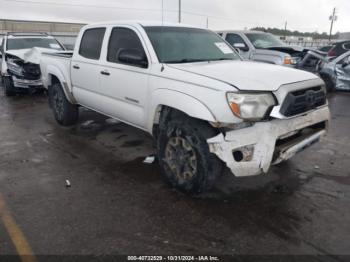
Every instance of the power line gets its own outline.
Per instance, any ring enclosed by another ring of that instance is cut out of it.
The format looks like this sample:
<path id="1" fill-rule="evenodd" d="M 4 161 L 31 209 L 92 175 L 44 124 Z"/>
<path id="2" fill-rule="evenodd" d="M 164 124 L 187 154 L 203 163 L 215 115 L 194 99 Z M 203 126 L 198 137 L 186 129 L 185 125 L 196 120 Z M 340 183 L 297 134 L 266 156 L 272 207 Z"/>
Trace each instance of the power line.
<path id="1" fill-rule="evenodd" d="M 142 11 L 157 12 L 161 12 L 161 10 L 159 9 L 138 8 L 131 8 L 125 7 L 111 6 L 95 5 L 77 4 L 67 3 L 63 3 L 36 1 L 15 0 L 14 0 L 1 0 L 4 1 L 9 2 L 13 3 L 13 2 L 30 4 L 43 5 L 63 6 L 83 7 L 92 8 L 114 9 L 127 10 Z M 174 10 L 173 10 L 169 10 L 169 12 L 178 12 Z"/>
<path id="2" fill-rule="evenodd" d="M 97 5 L 82 4 L 66 3 L 48 2 L 33 0 L 28 1 L 24 0 L 0 0 L 1 1 L 14 3 L 23 3 L 27 4 L 56 6 L 77 7 L 95 8 L 108 9 L 126 10 L 130 11 L 145 12 L 150 12 L 163 13 L 162 9 L 140 8 L 121 7 L 117 6 Z M 231 18 L 219 16 L 215 16 L 202 13 L 195 12 L 182 10 L 178 9 L 179 10 L 164 10 L 165 13 L 179 13 L 179 19 L 183 20 L 182 14 L 197 16 L 205 18 L 208 20 L 209 18 L 224 21 L 228 21 L 232 23 L 244 23 L 248 25 L 255 26 L 262 26 L 275 27 L 272 25 L 255 23 L 250 20 L 233 19 Z M 179 0 L 179 8 L 183 9 L 181 5 L 181 0 Z"/>
<path id="3" fill-rule="evenodd" d="M 153 12 L 162 12 L 162 10 L 161 9 L 139 8 L 134 8 L 122 7 L 114 6 L 92 5 L 81 4 L 65 3 L 49 2 L 37 1 L 15 0 L 3 0 L 1 1 L 11 2 L 31 4 L 40 5 L 64 6 L 68 7 L 69 6 L 77 7 L 96 8 L 110 9 L 127 10 L 132 11 Z M 241 20 L 222 17 L 209 15 L 206 14 L 187 11 L 181 10 L 181 13 L 198 16 L 205 17 L 214 18 L 216 19 L 229 21 L 236 22 L 250 22 L 247 20 Z M 164 10 L 164 12 L 173 13 L 177 13 L 180 11 L 178 10 Z M 181 3 L 180 1 L 179 8 Z M 179 19 L 181 19 L 180 16 Z"/>

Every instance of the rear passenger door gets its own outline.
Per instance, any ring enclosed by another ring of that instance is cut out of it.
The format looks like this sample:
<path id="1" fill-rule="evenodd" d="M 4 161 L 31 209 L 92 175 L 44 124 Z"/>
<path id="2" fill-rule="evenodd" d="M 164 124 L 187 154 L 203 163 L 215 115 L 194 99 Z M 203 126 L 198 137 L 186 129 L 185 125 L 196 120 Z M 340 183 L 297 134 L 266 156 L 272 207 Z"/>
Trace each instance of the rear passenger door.
<path id="1" fill-rule="evenodd" d="M 101 93 L 106 97 L 104 107 L 104 112 L 109 115 L 128 123 L 138 127 L 144 128 L 146 124 L 145 111 L 146 102 L 148 94 L 148 86 L 149 64 L 150 59 L 144 42 L 140 33 L 134 27 L 120 26 L 109 29 L 111 30 L 107 48 L 104 48 L 108 51 L 104 54 L 104 58 L 101 74 Z M 136 63 L 133 60 L 133 55 L 142 59 L 143 63 Z M 125 58 L 125 54 L 131 54 L 130 61 Z M 124 54 L 124 59 L 121 58 Z"/>
<path id="2" fill-rule="evenodd" d="M 79 103 L 85 106 L 99 111 L 103 101 L 96 96 L 100 91 L 100 82 L 101 60 L 101 51 L 104 39 L 106 28 L 103 27 L 99 28 L 93 28 L 85 30 L 81 38 L 80 45 L 74 53 L 71 64 L 71 77 L 74 95 Z"/>

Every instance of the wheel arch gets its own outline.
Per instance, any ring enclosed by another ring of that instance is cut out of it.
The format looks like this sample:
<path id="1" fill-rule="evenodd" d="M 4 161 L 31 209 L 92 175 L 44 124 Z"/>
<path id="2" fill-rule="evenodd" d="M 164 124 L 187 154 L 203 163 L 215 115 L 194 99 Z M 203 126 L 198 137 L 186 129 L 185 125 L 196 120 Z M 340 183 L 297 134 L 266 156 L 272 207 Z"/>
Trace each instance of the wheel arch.
<path id="1" fill-rule="evenodd" d="M 154 133 L 154 129 L 159 123 L 161 115 L 165 108 L 178 111 L 182 113 L 187 116 L 208 122 L 218 122 L 215 116 L 205 104 L 196 98 L 184 93 L 176 91 L 165 89 L 158 89 L 153 93 L 153 97 L 150 108 L 150 112 L 148 121 L 147 126 L 147 130 L 152 133 Z"/>
<path id="2" fill-rule="evenodd" d="M 48 90 L 49 90 L 52 85 L 56 83 L 59 83 L 61 86 L 69 102 L 73 104 L 77 104 L 77 103 L 69 87 L 70 82 L 69 84 L 68 82 L 65 78 L 63 74 L 60 70 L 55 67 L 49 66 L 47 69 L 47 76 L 46 83 Z"/>

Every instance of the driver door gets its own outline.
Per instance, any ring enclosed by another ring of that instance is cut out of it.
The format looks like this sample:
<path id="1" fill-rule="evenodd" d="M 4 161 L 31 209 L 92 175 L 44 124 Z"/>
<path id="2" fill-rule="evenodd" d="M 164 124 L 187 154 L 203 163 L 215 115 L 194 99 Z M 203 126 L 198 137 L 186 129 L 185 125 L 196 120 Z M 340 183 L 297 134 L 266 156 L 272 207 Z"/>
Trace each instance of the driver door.
<path id="1" fill-rule="evenodd" d="M 146 102 L 148 94 L 148 81 L 150 68 L 148 64 L 149 58 L 146 51 L 145 45 L 138 31 L 132 27 L 122 26 L 118 26 L 111 29 L 108 46 L 105 48 L 106 52 L 103 56 L 100 87 L 100 92 L 105 98 L 105 104 L 102 105 L 104 113 L 132 125 L 142 128 L 146 127 Z M 144 55 L 145 61 L 145 66 L 139 66 L 129 62 L 123 61 L 119 55 L 125 50 L 136 50 Z"/>

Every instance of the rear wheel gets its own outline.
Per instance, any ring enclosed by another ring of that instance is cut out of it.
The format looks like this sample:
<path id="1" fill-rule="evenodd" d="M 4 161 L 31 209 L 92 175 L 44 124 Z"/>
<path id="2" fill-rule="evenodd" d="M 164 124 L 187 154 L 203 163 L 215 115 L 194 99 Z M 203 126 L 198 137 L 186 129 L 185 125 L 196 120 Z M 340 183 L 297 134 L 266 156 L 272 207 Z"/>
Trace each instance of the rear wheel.
<path id="1" fill-rule="evenodd" d="M 11 77 L 5 77 L 3 78 L 4 86 L 4 92 L 5 96 L 11 97 L 9 96 L 15 96 L 16 94 L 16 92 L 15 92 L 13 84 L 10 78 Z"/>
<path id="2" fill-rule="evenodd" d="M 167 126 L 160 129 L 157 146 L 159 163 L 163 174 L 168 182 L 174 187 L 182 191 L 190 193 L 199 193 L 205 191 L 210 190 L 221 175 L 223 171 L 223 162 L 219 160 L 216 156 L 209 151 L 209 147 L 206 140 L 217 135 L 217 131 L 208 124 L 199 120 L 188 117 L 183 117 L 180 119 L 175 119 L 167 122 Z"/>
<path id="3" fill-rule="evenodd" d="M 77 105 L 72 104 L 68 101 L 64 92 L 60 84 L 61 83 L 55 83 L 50 89 L 49 95 L 50 103 L 51 106 L 54 113 L 55 118 L 58 123 L 63 126 L 70 126 L 76 124 L 78 120 L 79 114 L 79 110 Z"/>

